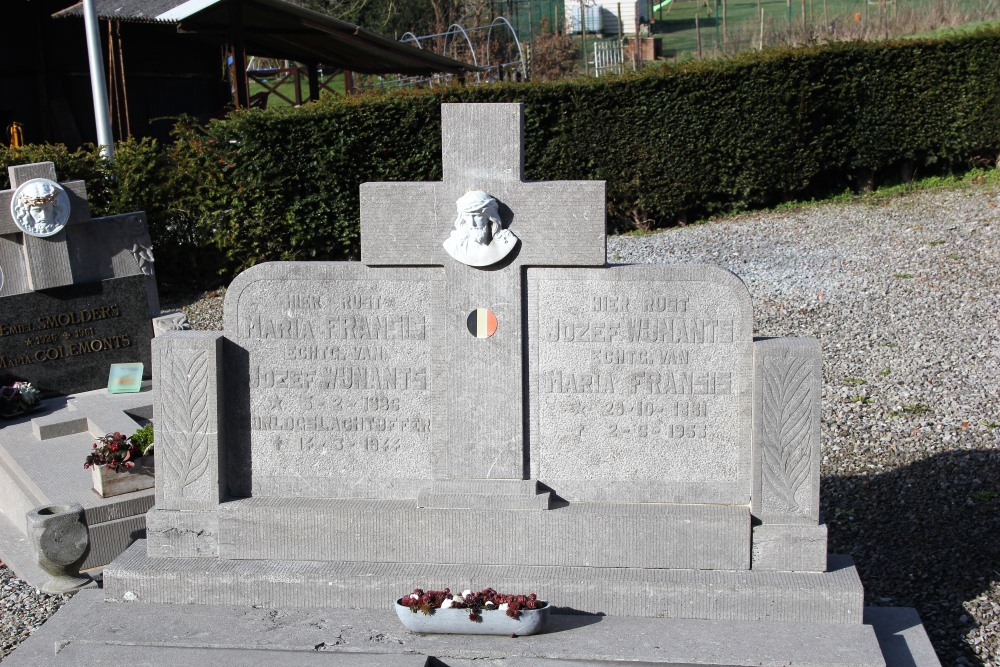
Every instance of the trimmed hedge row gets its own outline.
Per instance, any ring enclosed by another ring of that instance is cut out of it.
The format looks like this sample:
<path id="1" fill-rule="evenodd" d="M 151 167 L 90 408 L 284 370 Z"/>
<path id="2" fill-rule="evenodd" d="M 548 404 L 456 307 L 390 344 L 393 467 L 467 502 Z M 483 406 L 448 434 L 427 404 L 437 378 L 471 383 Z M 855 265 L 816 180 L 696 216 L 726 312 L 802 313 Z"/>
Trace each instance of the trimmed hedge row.
<path id="1" fill-rule="evenodd" d="M 202 128 L 179 124 L 172 145 L 163 149 L 150 142 L 127 142 L 117 150 L 116 181 L 92 189 L 101 210 L 147 209 L 160 258 L 187 259 L 211 246 L 218 255 L 209 267 L 227 273 L 269 259 L 338 259 L 358 257 L 358 186 L 365 181 L 440 180 L 440 103 L 518 101 L 525 103 L 526 179 L 606 179 L 610 231 L 667 226 L 709 215 L 770 205 L 791 198 L 808 198 L 904 173 L 964 169 L 980 161 L 995 162 L 1000 151 L 1000 29 L 965 36 L 938 40 L 846 44 L 748 54 L 729 60 L 665 67 L 622 77 L 537 84 L 512 84 L 328 99 L 296 109 L 238 112 Z M 56 160 L 61 178 L 79 177 L 94 166 L 64 154 Z M 172 260 L 160 277 L 208 280 Z"/>

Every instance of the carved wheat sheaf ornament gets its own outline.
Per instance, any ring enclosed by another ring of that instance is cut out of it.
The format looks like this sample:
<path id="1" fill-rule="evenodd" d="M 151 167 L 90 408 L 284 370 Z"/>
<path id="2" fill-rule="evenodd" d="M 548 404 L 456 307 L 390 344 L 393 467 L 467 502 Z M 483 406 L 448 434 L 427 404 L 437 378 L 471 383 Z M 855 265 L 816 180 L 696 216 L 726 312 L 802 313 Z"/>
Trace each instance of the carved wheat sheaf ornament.
<path id="1" fill-rule="evenodd" d="M 450 256 L 461 263 L 475 267 L 484 267 L 493 265 L 507 257 L 516 246 L 518 239 L 512 232 L 503 228 L 496 199 L 481 191 L 469 191 L 455 202 L 458 215 L 454 223 L 454 228 L 449 237 L 442 244 Z"/>
<path id="2" fill-rule="evenodd" d="M 764 442 L 768 443 L 763 452 L 763 467 L 764 479 L 774 496 L 773 502 L 784 505 L 783 510 L 789 514 L 804 515 L 808 512 L 797 500 L 797 495 L 810 474 L 809 445 L 810 410 L 809 393 L 810 359 L 803 359 L 767 361 L 771 368 L 766 377 L 763 395 L 763 428 Z"/>
<path id="3" fill-rule="evenodd" d="M 166 432 L 171 432 L 171 446 L 158 449 L 157 453 L 169 470 L 170 478 L 177 480 L 179 494 L 184 497 L 188 487 L 194 484 L 205 474 L 210 462 L 207 428 L 209 421 L 209 407 L 206 400 L 209 390 L 209 359 L 207 351 L 175 351 L 160 357 L 161 424 L 156 425 Z"/>

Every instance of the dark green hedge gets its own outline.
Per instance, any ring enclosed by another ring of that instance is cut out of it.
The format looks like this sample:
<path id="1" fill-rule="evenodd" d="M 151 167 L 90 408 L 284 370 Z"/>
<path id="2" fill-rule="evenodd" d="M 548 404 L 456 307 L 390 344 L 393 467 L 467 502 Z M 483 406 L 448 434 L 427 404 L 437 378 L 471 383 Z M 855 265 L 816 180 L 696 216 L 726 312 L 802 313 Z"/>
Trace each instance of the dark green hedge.
<path id="1" fill-rule="evenodd" d="M 708 215 L 765 206 L 792 198 L 806 198 L 898 176 L 901 167 L 917 174 L 967 168 L 982 159 L 994 164 L 1000 151 L 1000 31 L 939 40 L 846 44 L 748 54 L 734 59 L 663 68 L 623 77 L 538 84 L 514 84 L 328 99 L 296 109 L 239 112 L 201 128 L 179 124 L 174 144 L 162 150 L 146 142 L 131 142 L 118 151 L 118 183 L 108 185 L 100 205 L 148 210 L 160 257 L 190 258 L 194 249 L 213 245 L 219 256 L 209 267 L 226 273 L 268 259 L 337 259 L 358 257 L 358 184 L 373 180 L 436 180 L 440 178 L 440 102 L 523 101 L 526 115 L 526 176 L 529 180 L 602 179 L 607 181 L 609 230 L 621 231 L 640 226 L 662 227 Z M 58 168 L 62 177 L 76 176 L 74 162 L 68 158 Z M 123 167 L 122 154 L 133 156 Z"/>

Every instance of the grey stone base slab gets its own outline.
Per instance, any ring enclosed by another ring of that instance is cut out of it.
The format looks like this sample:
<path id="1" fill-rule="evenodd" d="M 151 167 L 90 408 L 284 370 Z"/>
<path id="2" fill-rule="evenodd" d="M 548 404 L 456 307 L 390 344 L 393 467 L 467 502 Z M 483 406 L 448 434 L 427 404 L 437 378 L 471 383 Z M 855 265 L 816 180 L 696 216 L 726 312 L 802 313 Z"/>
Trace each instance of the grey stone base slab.
<path id="1" fill-rule="evenodd" d="M 427 488 L 420 491 L 417 501 L 418 507 L 456 509 L 523 510 L 549 510 L 551 502 L 551 492 L 541 490 L 538 480 L 455 479 L 453 480 L 436 480 Z"/>
<path id="2" fill-rule="evenodd" d="M 888 666 L 902 665 L 918 667 L 937 667 L 941 664 L 915 609 L 911 608 L 877 607 L 866 607 L 864 611 L 864 623 L 874 628 Z"/>
<path id="3" fill-rule="evenodd" d="M 137 540 L 145 538 L 145 516 L 140 514 L 132 516 L 96 524 L 90 524 L 88 519 L 88 527 L 91 543 L 91 549 L 82 567 L 84 569 L 96 568 L 111 562 L 130 545 Z"/>
<path id="4" fill-rule="evenodd" d="M 143 535 L 146 511 L 153 505 L 153 489 L 104 498 L 93 491 L 91 471 L 83 469 L 83 462 L 96 437 L 115 430 L 131 433 L 151 414 L 152 398 L 151 383 L 144 383 L 144 390 L 138 393 L 110 395 L 104 389 L 74 395 L 44 399 L 36 411 L 12 420 L 0 421 L 0 513 L 21 538 L 25 533 L 25 512 L 42 505 L 79 503 L 84 506 L 91 536 L 91 551 L 83 568 L 98 568 L 110 562 L 135 539 Z M 19 559 L 10 559 L 15 574 L 34 585 L 31 573 L 20 571 Z M 6 547 L 0 543 L 0 550 L 7 551 Z"/>
<path id="5" fill-rule="evenodd" d="M 850 557 L 831 557 L 828 573 L 813 573 L 538 566 L 511 566 L 320 562 L 314 561 L 232 561 L 196 558 L 149 559 L 144 541 L 136 543 L 104 570 L 104 591 L 109 600 L 136 599 L 143 602 L 185 604 L 228 604 L 276 608 L 297 606 L 326 608 L 390 609 L 393 601 L 414 588 L 482 589 L 488 586 L 504 591 L 533 592 L 557 605 L 588 613 L 648 617 L 860 624 L 864 591 Z"/>
<path id="6" fill-rule="evenodd" d="M 186 558 L 190 557 L 203 558 L 218 558 L 219 553 L 218 538 L 218 512 L 161 510 L 155 507 L 146 514 L 146 535 L 147 553 L 152 558 Z"/>
<path id="7" fill-rule="evenodd" d="M 417 501 L 418 506 L 424 508 L 455 509 L 525 510 L 550 510 L 550 494 L 546 493 L 534 495 L 492 495 L 485 493 L 470 493 L 442 494 L 424 490 L 419 493 Z"/>
<path id="8" fill-rule="evenodd" d="M 753 526 L 752 549 L 752 569 L 759 570 L 788 571 L 822 571 L 827 562 L 827 526 L 823 524 L 813 526 L 793 524 L 764 524 Z"/>
<path id="9" fill-rule="evenodd" d="M 404 630 L 391 610 L 363 611 L 297 608 L 273 610 L 226 606 L 152 605 L 103 602 L 100 591 L 81 592 L 3 662 L 5 667 L 103 665 L 197 666 L 356 665 L 445 666 L 503 665 L 507 667 L 546 666 L 675 665 L 833 667 L 939 667 L 915 612 L 908 609 L 879 609 L 872 626 L 758 622 L 677 620 L 553 614 L 545 632 L 530 637 L 417 635 Z"/>
<path id="10" fill-rule="evenodd" d="M 747 507 L 728 506 L 579 504 L 543 512 L 501 512 L 482 510 L 418 508 L 412 500 L 348 500 L 251 498 L 224 503 L 219 510 L 219 553 L 221 558 L 252 560 L 376 561 L 391 563 L 445 563 L 546 565 L 735 570 L 750 568 L 750 517 Z M 428 535 L 447 537 L 428 539 Z"/>

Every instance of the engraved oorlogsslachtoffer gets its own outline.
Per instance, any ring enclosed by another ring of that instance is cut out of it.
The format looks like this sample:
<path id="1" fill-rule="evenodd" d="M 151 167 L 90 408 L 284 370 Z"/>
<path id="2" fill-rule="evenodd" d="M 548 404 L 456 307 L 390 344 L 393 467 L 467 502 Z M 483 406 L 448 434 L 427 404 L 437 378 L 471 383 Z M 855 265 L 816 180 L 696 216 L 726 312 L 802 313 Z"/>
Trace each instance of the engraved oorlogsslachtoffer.
<path id="1" fill-rule="evenodd" d="M 50 237 L 61 231 L 69 219 L 71 206 L 68 195 L 62 186 L 52 180 L 44 178 L 35 178 L 25 182 L 16 189 L 11 199 L 11 214 L 17 226 L 26 234 L 37 237 Z"/>
<path id="2" fill-rule="evenodd" d="M 456 201 L 457 215 L 452 233 L 442 244 L 450 256 L 461 263 L 475 267 L 486 267 L 497 263 L 509 255 L 518 242 L 518 238 L 510 231 L 503 228 L 499 213 L 497 200 L 483 191 L 470 191 Z"/>

